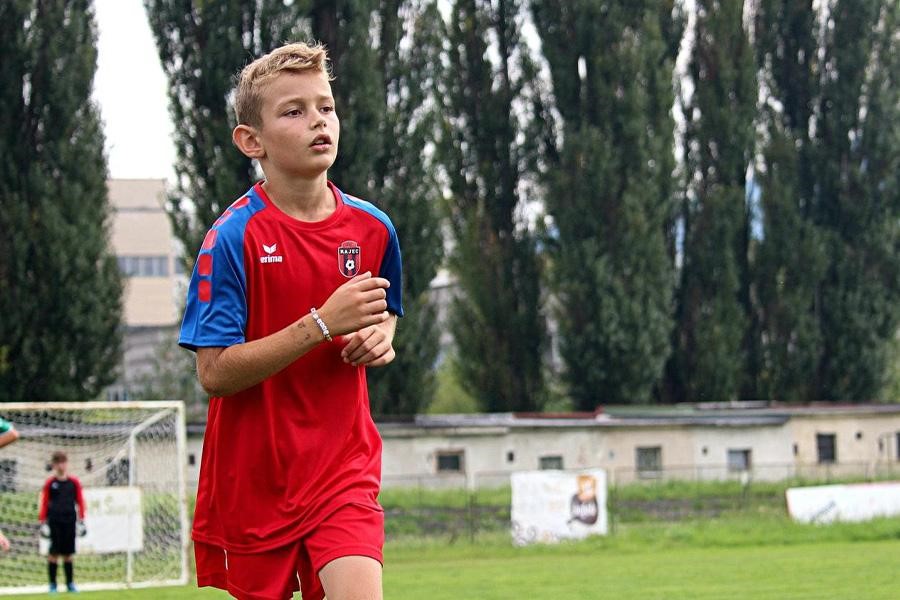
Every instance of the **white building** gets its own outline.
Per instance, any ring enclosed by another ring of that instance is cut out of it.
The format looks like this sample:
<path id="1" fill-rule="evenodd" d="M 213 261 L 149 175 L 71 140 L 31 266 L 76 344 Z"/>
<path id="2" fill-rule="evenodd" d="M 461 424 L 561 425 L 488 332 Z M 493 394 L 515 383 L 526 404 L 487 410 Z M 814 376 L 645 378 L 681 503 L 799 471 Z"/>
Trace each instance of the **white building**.
<path id="1" fill-rule="evenodd" d="M 125 277 L 124 310 L 124 353 L 120 380 L 106 391 L 109 400 L 125 400 L 129 398 L 129 391 L 142 375 L 150 372 L 158 346 L 173 337 L 181 316 L 177 299 L 184 279 L 178 254 L 178 248 L 169 219 L 164 210 L 166 198 L 165 179 L 115 179 L 107 181 L 110 201 L 114 213 L 111 240 L 121 271 Z"/>
<path id="2" fill-rule="evenodd" d="M 774 480 L 802 476 L 814 479 L 875 476 L 900 471 L 900 405 L 877 405 L 743 408 L 690 407 L 617 407 L 605 413 L 535 414 L 420 415 L 412 421 L 378 423 L 384 441 L 383 478 L 384 486 L 471 487 L 506 485 L 512 472 L 524 470 L 606 468 L 612 485 L 639 480 L 748 478 Z M 197 485 L 204 424 L 194 423 L 188 429 L 188 482 Z"/>

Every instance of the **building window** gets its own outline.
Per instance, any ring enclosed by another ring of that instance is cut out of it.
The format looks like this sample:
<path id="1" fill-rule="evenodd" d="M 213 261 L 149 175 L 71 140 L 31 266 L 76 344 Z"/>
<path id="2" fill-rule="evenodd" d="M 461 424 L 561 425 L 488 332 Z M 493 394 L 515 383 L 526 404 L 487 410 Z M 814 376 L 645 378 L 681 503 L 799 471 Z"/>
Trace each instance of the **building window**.
<path id="1" fill-rule="evenodd" d="M 464 465 L 464 451 L 451 451 L 449 452 L 437 452 L 437 473 L 462 473 Z"/>
<path id="2" fill-rule="evenodd" d="M 164 255 L 157 255 L 155 256 L 118 256 L 117 259 L 120 271 L 124 275 L 128 277 L 168 277 L 170 272 L 169 265 L 169 257 Z"/>
<path id="3" fill-rule="evenodd" d="M 743 472 L 751 470 L 752 464 L 751 453 L 751 449 L 729 449 L 727 452 L 727 460 L 728 470 L 732 472 Z"/>
<path id="4" fill-rule="evenodd" d="M 188 453 L 188 465 L 191 466 L 195 466 L 196 462 L 196 456 L 194 453 L 190 453 L 189 455 Z"/>
<path id="5" fill-rule="evenodd" d="M 539 470 L 561 470 L 564 468 L 563 457 L 558 455 L 539 456 Z"/>
<path id="6" fill-rule="evenodd" d="M 837 463 L 836 448 L 836 434 L 817 434 L 816 438 L 818 458 L 818 463 L 823 464 Z"/>
<path id="7" fill-rule="evenodd" d="M 506 455 L 506 459 L 508 463 L 511 463 L 515 461 L 515 455 L 513 451 L 508 451 Z"/>
<path id="8" fill-rule="evenodd" d="M 661 475 L 662 465 L 662 450 L 659 445 L 654 447 L 638 447 L 636 450 L 636 460 L 638 476 L 642 478 L 656 478 Z"/>

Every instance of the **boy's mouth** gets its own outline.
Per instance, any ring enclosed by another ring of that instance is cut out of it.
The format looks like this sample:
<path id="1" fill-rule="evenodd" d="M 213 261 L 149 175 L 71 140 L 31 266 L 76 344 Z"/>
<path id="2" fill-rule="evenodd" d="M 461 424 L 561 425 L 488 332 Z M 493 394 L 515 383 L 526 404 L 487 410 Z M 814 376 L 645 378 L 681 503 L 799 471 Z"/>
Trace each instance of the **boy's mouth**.
<path id="1" fill-rule="evenodd" d="M 316 136 L 310 145 L 310 147 L 316 148 L 320 148 L 330 146 L 332 142 L 330 136 L 324 134 L 322 135 Z"/>

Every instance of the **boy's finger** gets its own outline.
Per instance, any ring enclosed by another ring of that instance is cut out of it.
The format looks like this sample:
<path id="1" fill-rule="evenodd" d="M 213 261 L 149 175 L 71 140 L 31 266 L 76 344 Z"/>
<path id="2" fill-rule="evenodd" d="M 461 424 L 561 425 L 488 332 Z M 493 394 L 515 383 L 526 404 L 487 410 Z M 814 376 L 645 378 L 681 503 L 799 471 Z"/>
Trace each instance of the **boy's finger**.
<path id="1" fill-rule="evenodd" d="M 383 335 L 379 340 L 377 336 L 372 336 L 365 342 L 361 344 L 352 352 L 348 354 L 347 361 L 355 366 L 361 363 L 365 364 L 386 351 L 388 345 Z"/>
<path id="2" fill-rule="evenodd" d="M 374 329 L 365 329 L 359 331 L 352 335 L 350 341 L 345 346 L 341 354 L 345 361 L 346 362 L 350 362 L 349 357 L 360 348 L 367 338 L 368 339 L 374 333 Z"/>
<path id="3" fill-rule="evenodd" d="M 360 288 L 365 291 L 378 288 L 386 288 L 390 287 L 390 282 L 386 279 L 379 277 L 371 277 L 370 277 L 360 281 Z"/>

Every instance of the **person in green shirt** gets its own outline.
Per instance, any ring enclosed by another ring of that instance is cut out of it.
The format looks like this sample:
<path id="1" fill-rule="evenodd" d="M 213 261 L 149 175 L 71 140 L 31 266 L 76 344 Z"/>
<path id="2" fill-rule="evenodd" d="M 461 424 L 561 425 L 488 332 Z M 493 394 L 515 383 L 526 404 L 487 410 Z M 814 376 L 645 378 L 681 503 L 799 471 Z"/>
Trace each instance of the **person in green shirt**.
<path id="1" fill-rule="evenodd" d="M 0 449 L 19 439 L 19 434 L 10 422 L 0 417 Z"/>
<path id="2" fill-rule="evenodd" d="M 19 439 L 19 434 L 10 422 L 0 417 L 0 449 Z M 0 532 L 0 551 L 8 551 L 10 548 L 10 544 L 8 540 L 1 530 Z"/>

